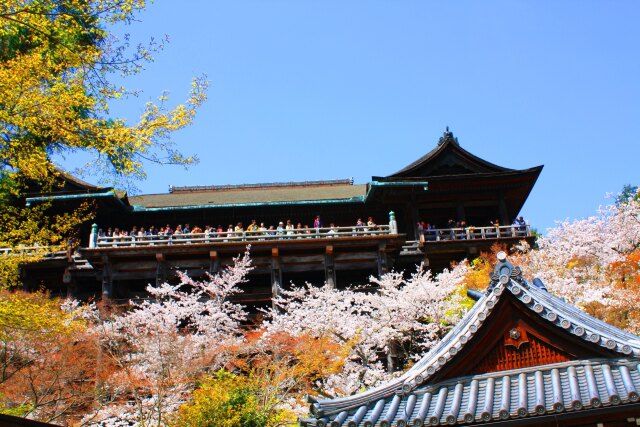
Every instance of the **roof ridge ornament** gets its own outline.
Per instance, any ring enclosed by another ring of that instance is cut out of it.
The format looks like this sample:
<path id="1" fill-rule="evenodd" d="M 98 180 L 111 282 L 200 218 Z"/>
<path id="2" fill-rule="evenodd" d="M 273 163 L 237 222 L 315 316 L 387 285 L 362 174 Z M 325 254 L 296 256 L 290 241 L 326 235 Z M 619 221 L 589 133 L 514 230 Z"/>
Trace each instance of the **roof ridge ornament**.
<path id="1" fill-rule="evenodd" d="M 499 251 L 496 256 L 498 260 L 493 272 L 489 275 L 491 279 L 486 294 L 489 295 L 499 283 L 504 287 L 508 284 L 510 280 L 514 280 L 523 286 L 528 289 L 529 285 L 526 280 L 522 276 L 522 272 L 521 268 L 510 263 L 507 259 L 507 254 L 503 251 Z"/>
<path id="2" fill-rule="evenodd" d="M 438 142 L 438 146 L 442 145 L 449 140 L 453 143 L 459 146 L 459 142 L 457 137 L 454 137 L 452 132 L 449 130 L 449 126 L 446 126 L 446 129 L 442 137 L 440 137 Z"/>

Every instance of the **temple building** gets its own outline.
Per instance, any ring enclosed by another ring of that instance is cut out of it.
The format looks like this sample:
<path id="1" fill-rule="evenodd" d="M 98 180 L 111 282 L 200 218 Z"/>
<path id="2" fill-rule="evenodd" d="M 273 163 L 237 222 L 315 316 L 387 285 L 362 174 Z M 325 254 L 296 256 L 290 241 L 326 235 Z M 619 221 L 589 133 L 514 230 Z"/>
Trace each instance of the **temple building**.
<path id="1" fill-rule="evenodd" d="M 345 398 L 312 400 L 311 417 L 300 420 L 303 427 L 375 427 L 412 427 L 446 425 L 528 426 L 541 425 L 566 426 L 627 426 L 640 424 L 640 337 L 625 332 L 590 316 L 547 292 L 545 285 L 538 278 L 531 281 L 524 278 L 521 270 L 507 261 L 505 252 L 501 252 L 487 290 L 458 324 L 416 364 L 400 377 L 372 390 Z"/>
<path id="2" fill-rule="evenodd" d="M 391 270 L 410 269 L 423 261 L 436 270 L 448 267 L 450 262 L 476 256 L 496 243 L 511 245 L 523 239 L 532 244 L 534 238 L 529 224 L 513 225 L 543 167 L 518 170 L 497 166 L 464 150 L 448 128 L 432 150 L 411 164 L 388 176 L 373 176 L 369 183 L 354 184 L 352 179 L 235 185 L 171 186 L 168 193 L 128 196 L 113 189 L 94 186 L 62 173 L 63 185 L 59 191 L 45 194 L 33 193 L 26 200 L 28 206 L 51 200 L 53 209 L 60 211 L 71 210 L 83 201 L 93 201 L 96 207 L 95 219 L 80 229 L 80 246 L 64 254 L 53 255 L 27 268 L 24 275 L 26 286 L 36 288 L 44 285 L 55 292 L 71 294 L 81 298 L 96 295 L 114 299 L 126 299 L 144 292 L 146 284 L 175 279 L 178 269 L 196 277 L 215 272 L 227 265 L 250 244 L 254 269 L 238 301 L 258 305 L 269 304 L 273 295 L 291 282 L 320 284 L 326 282 L 334 286 L 365 283 L 371 275 L 379 275 Z M 110 237 L 107 231 L 171 227 L 179 225 L 202 228 L 203 232 L 169 236 L 160 234 Z M 253 220 L 275 228 L 290 219 L 295 229 L 252 232 L 246 229 Z M 233 228 L 241 221 L 243 231 L 228 233 L 229 224 Z M 359 217 L 366 223 L 369 217 L 374 224 L 355 225 Z M 313 225 L 316 217 L 322 223 Z"/>

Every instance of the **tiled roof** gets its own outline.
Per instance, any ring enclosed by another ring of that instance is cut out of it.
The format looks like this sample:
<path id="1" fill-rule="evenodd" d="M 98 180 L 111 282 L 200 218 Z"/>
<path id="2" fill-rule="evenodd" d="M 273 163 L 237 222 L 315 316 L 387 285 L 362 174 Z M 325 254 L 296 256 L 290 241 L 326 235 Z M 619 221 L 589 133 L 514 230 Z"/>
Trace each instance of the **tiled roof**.
<path id="1" fill-rule="evenodd" d="M 174 193 L 133 196 L 129 197 L 129 203 L 147 208 L 154 208 L 188 206 L 208 206 L 250 204 L 283 203 L 293 203 L 317 201 L 321 202 L 330 200 L 359 201 L 366 195 L 367 188 L 366 184 L 358 185 L 345 184 L 271 187 L 228 188 L 220 190 L 200 191 L 179 191 Z"/>
<path id="2" fill-rule="evenodd" d="M 478 157 L 460 147 L 458 141 L 448 129 L 440 139 L 436 147 L 420 158 L 398 171 L 388 176 L 388 178 L 414 176 L 420 170 L 425 168 L 446 156 L 445 164 L 451 165 L 452 160 L 455 159 L 471 171 L 475 173 L 490 173 L 514 171 L 515 170 L 496 165 Z"/>
<path id="3" fill-rule="evenodd" d="M 495 388 L 496 383 L 501 387 L 510 381 L 511 404 L 519 399 L 513 384 L 520 384 L 520 374 L 526 375 L 528 396 L 536 395 L 538 385 L 546 390 L 559 388 L 563 394 L 563 410 L 579 408 L 566 400 L 575 389 L 574 370 L 579 379 L 581 401 L 582 407 L 597 407 L 595 403 L 582 399 L 591 396 L 591 371 L 602 380 L 598 382 L 598 397 L 602 404 L 635 402 L 637 398 L 628 387 L 640 390 L 640 375 L 636 366 L 640 361 L 640 338 L 616 328 L 590 316 L 524 279 L 519 268 L 503 260 L 496 268 L 488 291 L 472 308 L 462 320 L 430 351 L 406 373 L 382 386 L 360 394 L 343 398 L 320 400 L 313 404 L 311 409 L 317 418 L 304 420 L 308 425 L 321 425 L 325 419 L 340 427 L 346 419 L 349 427 L 379 425 L 375 423 L 365 423 L 368 416 L 377 413 L 376 408 L 388 415 L 395 406 L 405 408 L 414 400 L 418 412 L 421 407 L 430 418 L 438 414 L 445 417 L 460 393 L 470 399 L 475 386 L 493 387 L 495 393 L 494 400 L 501 399 L 501 388 Z M 505 298 L 507 294 L 512 295 L 535 316 L 547 324 L 570 333 L 591 346 L 599 346 L 615 354 L 618 358 L 592 365 L 590 361 L 577 361 L 556 365 L 537 366 L 510 372 L 502 372 L 458 379 L 453 383 L 430 384 L 430 380 L 457 354 L 461 351 L 483 325 L 501 298 Z M 610 375 L 615 375 L 619 401 L 606 397 L 608 383 Z M 543 414 L 560 409 L 553 407 L 555 403 L 545 397 Z M 517 415 L 519 407 L 509 406 L 507 418 Z M 525 415 L 533 416 L 539 413 L 527 406 Z M 482 412 L 475 412 L 472 419 L 483 419 Z M 444 418 L 438 418 L 438 423 L 449 422 Z M 490 411 L 489 419 L 495 419 L 495 413 Z M 633 380 L 629 383 L 626 369 Z M 425 401 L 428 392 L 431 397 L 429 402 Z M 456 418 L 451 423 L 463 422 Z M 538 382 L 541 377 L 543 381 L 542 387 Z"/>
<path id="4" fill-rule="evenodd" d="M 640 374 L 638 370 L 638 360 L 622 358 L 569 362 L 466 377 L 417 388 L 408 395 L 396 394 L 350 409 L 316 419 L 302 420 L 303 425 L 340 427 L 371 426 L 389 427 L 393 426 L 454 425 L 512 419 L 562 413 L 639 402 Z"/>

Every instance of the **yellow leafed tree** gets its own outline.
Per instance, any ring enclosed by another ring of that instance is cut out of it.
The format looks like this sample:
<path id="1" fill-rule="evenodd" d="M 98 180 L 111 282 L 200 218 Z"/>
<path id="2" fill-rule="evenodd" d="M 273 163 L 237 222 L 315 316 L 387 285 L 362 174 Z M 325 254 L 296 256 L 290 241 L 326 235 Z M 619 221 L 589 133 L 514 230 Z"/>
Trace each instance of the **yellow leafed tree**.
<path id="1" fill-rule="evenodd" d="M 101 181 L 121 181 L 130 178 L 144 178 L 144 162 L 187 165 L 197 159 L 182 154 L 176 149 L 172 137 L 173 132 L 191 124 L 197 109 L 206 98 L 206 81 L 202 78 L 194 79 L 187 101 L 170 109 L 163 94 L 157 103 L 147 103 L 141 116 L 134 122 L 110 115 L 109 103 L 116 99 L 130 96 L 134 93 L 112 83 L 109 77 L 137 73 L 160 47 L 153 42 L 146 46 L 131 47 L 126 39 L 120 42 L 109 29 L 115 24 L 129 24 L 145 6 L 145 0 L 2 0 L 0 4 L 0 200 L 0 247 L 14 247 L 18 244 L 54 245 L 66 240 L 68 232 L 88 217 L 90 207 L 67 217 L 47 218 L 47 204 L 37 209 L 24 209 L 24 191 L 35 181 L 45 192 L 53 187 L 57 172 L 51 161 L 53 155 L 82 151 L 90 154 L 90 169 L 98 172 Z M 5 272 L 13 268 L 0 267 Z"/>
<path id="2" fill-rule="evenodd" d="M 158 104 L 148 103 L 137 123 L 130 125 L 122 118 L 114 118 L 109 113 L 109 101 L 127 95 L 127 91 L 110 83 L 108 77 L 114 73 L 130 74 L 140 70 L 145 61 L 151 59 L 152 48 L 139 47 L 130 57 L 126 57 L 128 45 L 119 43 L 107 27 L 120 22 L 130 22 L 136 13 L 146 5 L 143 0 L 4 0 L 0 5 L 0 122 L 0 153 L 5 170 L 20 170 L 26 177 L 40 179 L 50 174 L 50 157 L 53 153 L 81 149 L 95 154 L 96 165 L 101 165 L 122 176 L 132 175 L 143 176 L 142 162 L 146 160 L 169 163 L 188 164 L 195 159 L 182 155 L 174 149 L 170 136 L 175 131 L 191 123 L 197 108 L 205 99 L 206 82 L 195 78 L 188 101 L 170 110 L 164 109 L 164 95 Z"/>

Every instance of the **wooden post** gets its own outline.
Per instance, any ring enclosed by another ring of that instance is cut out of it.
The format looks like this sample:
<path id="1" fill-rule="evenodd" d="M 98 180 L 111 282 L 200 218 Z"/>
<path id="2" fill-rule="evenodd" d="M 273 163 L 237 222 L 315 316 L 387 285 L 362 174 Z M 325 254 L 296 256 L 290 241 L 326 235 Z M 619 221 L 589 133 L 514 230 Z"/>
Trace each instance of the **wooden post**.
<path id="1" fill-rule="evenodd" d="M 325 247 L 325 281 L 331 288 L 335 288 L 337 283 L 336 275 L 334 254 L 333 250 L 333 246 L 330 245 Z"/>
<path id="2" fill-rule="evenodd" d="M 102 257 L 103 266 L 102 271 L 102 298 L 107 301 L 113 298 L 113 291 L 112 268 L 111 263 L 107 254 L 103 254 Z"/>
<path id="3" fill-rule="evenodd" d="M 216 251 L 213 250 L 209 252 L 210 260 L 209 273 L 212 275 L 218 273 L 220 265 L 220 260 Z"/>
<path id="4" fill-rule="evenodd" d="M 157 268 L 156 269 L 156 287 L 161 285 L 162 283 L 166 282 L 167 276 L 166 259 L 163 253 L 156 253 Z"/>
<path id="5" fill-rule="evenodd" d="M 64 271 L 62 281 L 66 285 L 67 289 L 67 298 L 77 298 L 77 286 L 70 271 L 70 266 L 67 266 Z"/>
<path id="6" fill-rule="evenodd" d="M 501 225 L 510 225 L 511 221 L 508 217 L 506 201 L 505 200 L 504 193 L 501 191 L 499 195 L 499 210 Z"/>
<path id="7" fill-rule="evenodd" d="M 458 221 L 466 221 L 465 208 L 464 204 L 462 202 L 458 202 L 457 207 L 457 213 L 456 211 Z"/>
<path id="8" fill-rule="evenodd" d="M 272 306 L 275 310 L 276 307 L 275 298 L 279 295 L 282 282 L 282 273 L 279 252 L 278 248 L 272 248 L 271 276 L 272 292 Z"/>
<path id="9" fill-rule="evenodd" d="M 387 364 L 387 372 L 392 373 L 396 371 L 398 366 L 399 350 L 399 345 L 396 340 L 392 340 L 388 343 Z"/>
<path id="10" fill-rule="evenodd" d="M 378 248 L 377 258 L 378 272 L 378 276 L 380 277 L 389 272 L 388 263 L 386 249 L 386 242 L 380 242 Z"/>

